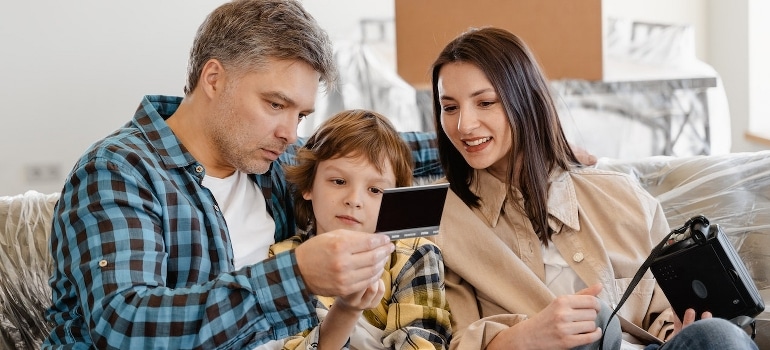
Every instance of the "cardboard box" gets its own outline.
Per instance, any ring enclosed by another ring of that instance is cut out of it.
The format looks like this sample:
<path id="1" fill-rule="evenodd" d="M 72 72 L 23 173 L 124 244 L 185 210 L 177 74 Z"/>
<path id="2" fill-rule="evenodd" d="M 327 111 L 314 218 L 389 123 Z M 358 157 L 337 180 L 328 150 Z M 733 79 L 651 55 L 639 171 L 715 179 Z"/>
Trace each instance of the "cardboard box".
<path id="1" fill-rule="evenodd" d="M 426 88 L 430 83 L 430 67 L 440 51 L 450 40 L 471 27 L 495 26 L 509 30 L 523 39 L 534 53 L 549 79 L 574 79 L 601 80 L 603 76 L 601 0 L 395 0 L 396 49 L 397 69 L 400 76 L 415 87 Z"/>

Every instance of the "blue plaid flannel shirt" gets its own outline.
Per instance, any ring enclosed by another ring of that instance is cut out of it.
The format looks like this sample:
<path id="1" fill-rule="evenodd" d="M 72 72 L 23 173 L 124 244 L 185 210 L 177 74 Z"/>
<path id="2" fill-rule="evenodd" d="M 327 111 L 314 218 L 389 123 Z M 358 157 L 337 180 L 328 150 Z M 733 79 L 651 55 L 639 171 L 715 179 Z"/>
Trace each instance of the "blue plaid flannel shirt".
<path id="1" fill-rule="evenodd" d="M 45 317 L 55 325 L 43 348 L 119 348 L 200 349 L 223 348 L 234 349 L 251 348 L 268 340 L 288 337 L 318 324 L 311 296 L 300 276 L 294 251 L 286 251 L 255 265 L 234 270 L 232 249 L 224 219 L 211 193 L 201 185 L 205 169 L 183 147 L 164 120 L 179 107 L 182 98 L 166 96 L 145 96 L 132 120 L 111 135 L 93 145 L 75 165 L 63 189 L 54 214 L 50 247 L 55 269 L 50 280 L 53 302 Z M 281 167 L 275 165 L 265 174 L 252 176 L 268 200 L 268 209 L 276 224 L 275 241 L 281 241 L 295 234 L 293 208 Z M 441 175 L 434 133 L 407 132 L 401 134 L 413 149 L 416 176 Z M 282 155 L 278 162 L 291 162 L 296 149 L 297 144 Z"/>

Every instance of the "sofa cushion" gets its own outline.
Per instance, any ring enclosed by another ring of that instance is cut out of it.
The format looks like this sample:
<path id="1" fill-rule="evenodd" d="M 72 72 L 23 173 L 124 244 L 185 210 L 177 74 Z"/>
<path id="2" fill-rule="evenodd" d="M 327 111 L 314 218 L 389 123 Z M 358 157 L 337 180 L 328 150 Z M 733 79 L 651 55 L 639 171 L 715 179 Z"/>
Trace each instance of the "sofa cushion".
<path id="1" fill-rule="evenodd" d="M 44 321 L 43 312 L 51 303 L 51 290 L 47 282 L 52 270 L 52 260 L 48 251 L 48 240 L 50 233 L 53 208 L 59 197 L 59 193 L 51 194 L 44 194 L 33 191 L 29 191 L 21 195 L 0 197 L 0 349 L 26 349 L 39 348 L 43 338 L 48 335 L 51 326 Z"/>
<path id="2" fill-rule="evenodd" d="M 713 224 L 720 225 L 741 256 L 757 286 L 761 290 L 770 288 L 770 240 L 770 151 L 761 151 L 718 155 L 679 157 L 656 156 L 634 161 L 600 158 L 596 167 L 626 173 L 637 179 L 642 186 L 660 201 L 671 228 L 682 226 L 691 216 L 704 215 Z"/>

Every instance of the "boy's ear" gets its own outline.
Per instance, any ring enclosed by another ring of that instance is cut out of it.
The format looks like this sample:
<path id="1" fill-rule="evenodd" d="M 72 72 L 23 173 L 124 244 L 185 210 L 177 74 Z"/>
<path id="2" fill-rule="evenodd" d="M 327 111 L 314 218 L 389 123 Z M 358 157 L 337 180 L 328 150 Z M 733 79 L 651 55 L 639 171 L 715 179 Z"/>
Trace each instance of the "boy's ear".
<path id="1" fill-rule="evenodd" d="M 311 192 L 303 192 L 302 196 L 303 198 L 303 199 L 311 201 L 312 200 L 312 196 Z"/>

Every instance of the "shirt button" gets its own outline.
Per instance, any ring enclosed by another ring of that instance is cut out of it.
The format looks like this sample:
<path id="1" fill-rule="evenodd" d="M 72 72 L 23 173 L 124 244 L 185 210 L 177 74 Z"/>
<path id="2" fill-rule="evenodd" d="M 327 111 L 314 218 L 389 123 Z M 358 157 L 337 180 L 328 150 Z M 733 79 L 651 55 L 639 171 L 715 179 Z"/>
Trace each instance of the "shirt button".
<path id="1" fill-rule="evenodd" d="M 219 210 L 221 209 L 217 206 L 219 205 L 214 205 L 214 210 L 217 212 L 221 211 Z"/>
<path id="2" fill-rule="evenodd" d="M 108 264 L 109 263 L 105 260 L 100 260 L 98 264 L 99 264 L 100 267 L 106 267 Z"/>
<path id="3" fill-rule="evenodd" d="M 199 165 L 195 167 L 195 171 L 198 173 L 202 173 L 203 171 L 203 167 L 200 165 Z"/>
<path id="4" fill-rule="evenodd" d="M 573 255 L 573 261 L 575 262 L 579 262 L 583 261 L 584 257 L 583 253 L 579 252 L 578 252 Z"/>

